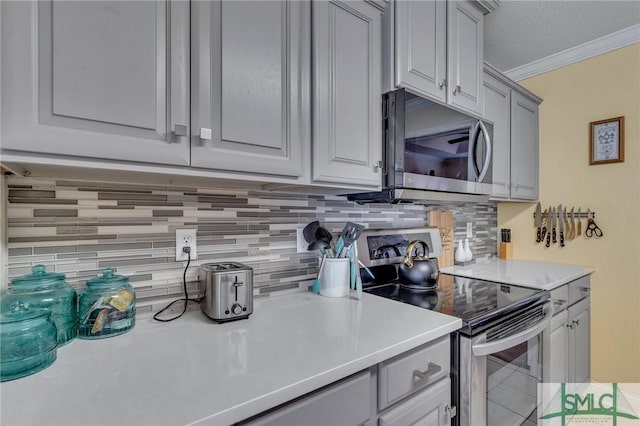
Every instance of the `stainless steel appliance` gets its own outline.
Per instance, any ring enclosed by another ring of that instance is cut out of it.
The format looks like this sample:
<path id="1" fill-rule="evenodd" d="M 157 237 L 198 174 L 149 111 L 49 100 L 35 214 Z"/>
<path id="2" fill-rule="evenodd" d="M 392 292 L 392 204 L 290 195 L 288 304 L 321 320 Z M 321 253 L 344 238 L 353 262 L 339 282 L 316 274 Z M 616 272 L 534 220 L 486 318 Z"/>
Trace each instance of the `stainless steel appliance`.
<path id="1" fill-rule="evenodd" d="M 404 285 L 398 278 L 397 269 L 402 257 L 396 255 L 405 253 L 408 241 L 417 236 L 428 238 L 435 254 L 442 251 L 439 235 L 432 239 L 437 233 L 437 227 L 418 230 L 365 231 L 358 241 L 360 260 L 370 268 L 376 279 L 372 279 L 361 269 L 365 292 L 461 318 L 464 326 L 452 339 L 452 404 L 458 408 L 453 424 L 468 426 L 518 425 L 536 423 L 537 385 L 543 378 L 542 364 L 543 353 L 548 347 L 547 329 L 552 316 L 549 291 L 532 289 L 448 275 L 440 273 L 434 290 L 416 290 Z"/>
<path id="2" fill-rule="evenodd" d="M 487 200 L 492 190 L 492 144 L 493 124 L 419 97 L 401 89 L 384 95 L 384 138 L 383 191 L 348 195 L 350 200 L 361 202 L 391 202 L 425 200 Z"/>
<path id="3" fill-rule="evenodd" d="M 215 263 L 201 264 L 199 272 L 199 279 L 204 292 L 200 304 L 201 310 L 210 318 L 219 322 L 223 322 L 247 318 L 253 312 L 253 271 L 251 267 L 240 263 L 228 262 L 224 263 Z"/>

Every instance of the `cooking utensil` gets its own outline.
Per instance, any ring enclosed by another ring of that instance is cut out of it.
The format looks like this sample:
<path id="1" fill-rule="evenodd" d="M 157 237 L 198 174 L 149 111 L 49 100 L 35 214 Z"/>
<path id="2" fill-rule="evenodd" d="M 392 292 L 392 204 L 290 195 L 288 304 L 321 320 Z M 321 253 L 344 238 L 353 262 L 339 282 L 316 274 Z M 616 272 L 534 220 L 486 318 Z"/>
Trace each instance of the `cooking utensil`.
<path id="1" fill-rule="evenodd" d="M 303 236 L 305 240 L 307 243 L 311 243 L 316 240 L 316 231 L 320 225 L 318 220 L 317 222 L 317 220 L 306 225 L 303 229 Z"/>
<path id="2" fill-rule="evenodd" d="M 350 222 L 347 222 L 344 227 L 341 233 L 339 238 L 342 239 L 342 243 L 343 245 L 341 250 L 335 250 L 339 257 L 342 257 L 342 252 L 345 248 L 349 248 L 359 237 L 364 229 L 364 226 L 362 225 Z"/>
<path id="3" fill-rule="evenodd" d="M 575 236 L 575 220 L 574 207 L 572 207 L 568 215 L 569 219 L 570 219 L 568 227 L 569 228 L 567 240 L 573 240 Z"/>
<path id="4" fill-rule="evenodd" d="M 320 277 L 322 274 L 327 256 L 326 252 L 322 258 L 319 269 L 318 274 L 316 278 L 313 282 L 312 289 L 313 293 L 314 293 L 318 294 L 320 290 L 321 286 Z"/>
<path id="5" fill-rule="evenodd" d="M 588 208 L 587 215 L 588 216 L 587 221 L 588 223 L 585 231 L 585 235 L 588 239 L 595 235 L 598 238 L 603 236 L 603 232 L 602 231 L 597 225 L 595 222 L 594 217 L 595 215 Z"/>
<path id="6" fill-rule="evenodd" d="M 542 237 L 541 236 L 542 228 L 541 230 L 542 224 L 542 209 L 541 204 L 542 203 L 538 202 L 536 207 L 535 214 L 534 225 L 537 229 L 536 234 L 536 243 L 540 242 Z"/>
<path id="7" fill-rule="evenodd" d="M 557 228 L 558 220 L 557 216 L 559 213 L 554 206 L 553 208 L 552 206 L 552 243 L 557 243 Z"/>
<path id="8" fill-rule="evenodd" d="M 428 257 L 429 251 L 429 247 L 424 241 L 418 240 L 414 240 L 409 243 L 406 250 L 406 254 L 403 260 L 399 265 L 398 270 L 398 276 L 402 285 L 409 288 L 415 288 L 419 289 L 434 288 L 437 284 L 437 280 L 439 273 L 437 259 Z M 418 245 L 422 246 L 423 250 L 423 255 L 413 254 Z"/>
<path id="9" fill-rule="evenodd" d="M 578 236 L 582 235 L 581 215 L 581 207 L 579 207 L 577 214 L 577 220 L 578 218 L 577 225 L 577 234 Z"/>
<path id="10" fill-rule="evenodd" d="M 315 233 L 316 239 L 321 240 L 323 240 L 330 244 L 333 238 L 332 234 L 325 228 L 321 226 L 318 226 Z"/>
<path id="11" fill-rule="evenodd" d="M 561 204 L 559 204 L 558 207 L 558 216 L 559 214 L 558 227 L 559 235 L 560 247 L 564 247 L 565 245 L 565 238 L 564 233 L 565 225 L 564 212 L 563 208 Z"/>
<path id="12" fill-rule="evenodd" d="M 309 244 L 307 248 L 308 251 L 312 251 L 317 250 L 324 254 L 325 250 L 330 247 L 330 243 L 325 240 L 321 239 L 317 239 Z"/>
<path id="13" fill-rule="evenodd" d="M 547 210 L 546 208 L 542 214 L 542 222 L 541 239 L 540 241 L 542 242 L 547 234 L 548 214 Z"/>

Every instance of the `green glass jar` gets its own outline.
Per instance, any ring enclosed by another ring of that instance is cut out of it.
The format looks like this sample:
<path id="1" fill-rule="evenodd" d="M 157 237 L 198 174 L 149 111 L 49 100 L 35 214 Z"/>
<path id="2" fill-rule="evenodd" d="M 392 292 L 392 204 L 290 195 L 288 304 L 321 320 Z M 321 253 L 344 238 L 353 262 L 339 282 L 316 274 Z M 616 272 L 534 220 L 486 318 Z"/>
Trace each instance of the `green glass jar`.
<path id="1" fill-rule="evenodd" d="M 78 333 L 77 310 L 77 292 L 65 283 L 65 275 L 61 273 L 46 272 L 46 265 L 36 265 L 31 268 L 33 273 L 13 279 L 9 288 L 2 298 L 2 309 L 6 311 L 10 305 L 16 301 L 26 302 L 33 308 L 43 308 L 51 310 L 51 317 L 55 324 L 58 332 L 57 339 L 59 347 L 75 339 Z"/>
<path id="2" fill-rule="evenodd" d="M 79 303 L 79 337 L 83 339 L 97 339 L 109 337 L 125 333 L 133 328 L 135 324 L 135 293 L 126 276 L 115 274 L 113 269 L 105 268 L 102 276 L 87 280 L 86 289 L 80 296 Z"/>
<path id="3" fill-rule="evenodd" d="M 8 310 L 0 314 L 0 378 L 2 382 L 19 378 L 38 372 L 49 366 L 56 360 L 57 340 L 57 329 L 51 318 L 51 311 L 47 309 L 30 308 L 28 302 L 14 301 L 8 308 Z"/>

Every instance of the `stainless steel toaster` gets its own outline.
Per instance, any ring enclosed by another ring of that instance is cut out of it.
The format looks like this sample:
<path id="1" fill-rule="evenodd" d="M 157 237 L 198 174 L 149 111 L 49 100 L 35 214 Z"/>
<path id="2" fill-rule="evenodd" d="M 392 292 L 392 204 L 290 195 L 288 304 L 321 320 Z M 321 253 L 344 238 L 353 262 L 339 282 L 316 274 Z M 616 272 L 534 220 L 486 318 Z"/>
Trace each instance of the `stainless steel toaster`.
<path id="1" fill-rule="evenodd" d="M 219 322 L 223 322 L 247 318 L 253 312 L 253 271 L 251 267 L 240 263 L 231 262 L 223 263 L 209 263 L 201 265 L 199 271 L 199 281 L 204 292 L 200 304 L 201 310 L 210 318 Z"/>

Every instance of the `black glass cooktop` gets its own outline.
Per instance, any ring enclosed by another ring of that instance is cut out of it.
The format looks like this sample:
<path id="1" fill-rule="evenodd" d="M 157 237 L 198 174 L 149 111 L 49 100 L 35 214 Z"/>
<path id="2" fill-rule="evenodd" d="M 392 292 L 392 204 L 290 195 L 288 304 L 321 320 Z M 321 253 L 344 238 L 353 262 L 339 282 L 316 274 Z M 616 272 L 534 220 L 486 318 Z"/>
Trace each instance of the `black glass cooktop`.
<path id="1" fill-rule="evenodd" d="M 396 283 L 379 284 L 371 283 L 363 290 L 368 293 L 432 310 L 457 317 L 462 319 L 463 323 L 462 333 L 472 335 L 484 331 L 490 326 L 507 319 L 526 308 L 546 301 L 550 296 L 549 291 L 532 289 L 473 279 L 440 274 L 436 288 L 432 290 L 422 290 L 418 291 L 407 289 Z"/>

